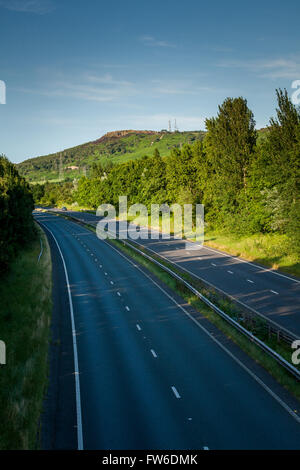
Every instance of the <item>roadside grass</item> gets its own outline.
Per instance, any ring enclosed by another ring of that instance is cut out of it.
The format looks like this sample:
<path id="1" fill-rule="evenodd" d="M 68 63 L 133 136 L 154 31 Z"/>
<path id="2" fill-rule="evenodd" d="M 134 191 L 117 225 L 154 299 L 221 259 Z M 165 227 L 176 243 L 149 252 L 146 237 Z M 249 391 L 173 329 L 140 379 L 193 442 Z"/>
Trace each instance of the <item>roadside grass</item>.
<path id="1" fill-rule="evenodd" d="M 49 245 L 45 236 L 41 229 L 37 227 L 38 237 L 29 247 L 24 249 L 12 263 L 8 274 L 0 280 L 0 339 L 6 343 L 6 365 L 0 366 L 0 450 L 13 450 L 34 449 L 38 448 L 38 435 L 44 394 L 47 383 L 48 369 L 47 361 L 49 341 L 49 329 L 52 309 L 51 290 L 51 262 Z M 37 262 L 40 251 L 40 237 L 42 238 L 43 252 L 39 262 Z"/>
<path id="2" fill-rule="evenodd" d="M 176 293 L 180 295 L 188 303 L 206 318 L 247 354 L 266 370 L 286 389 L 300 402 L 300 391 L 299 382 L 285 369 L 274 359 L 253 343 L 205 304 L 194 294 L 186 287 L 161 268 L 145 258 L 127 245 L 125 245 L 119 240 L 109 239 L 108 242 L 114 245 L 145 268 Z M 215 292 L 210 291 L 207 287 L 203 287 L 201 283 L 191 278 L 188 274 L 184 273 L 169 263 L 159 258 L 160 263 L 171 269 L 197 288 L 201 293 L 207 297 L 235 320 L 240 313 L 235 304 L 228 299 L 220 296 Z M 276 335 L 266 336 L 265 333 L 261 334 L 259 327 L 252 331 L 270 347 L 290 363 L 293 350 L 285 343 L 281 342 L 277 342 Z M 82 223 L 85 227 L 96 233 L 96 228 L 86 223 Z M 58 214 L 67 219 L 72 220 L 71 216 Z M 150 254 L 154 259 L 158 259 L 154 254 Z M 250 326 L 244 323 L 245 328 Z M 300 366 L 296 366 L 300 370 Z"/>

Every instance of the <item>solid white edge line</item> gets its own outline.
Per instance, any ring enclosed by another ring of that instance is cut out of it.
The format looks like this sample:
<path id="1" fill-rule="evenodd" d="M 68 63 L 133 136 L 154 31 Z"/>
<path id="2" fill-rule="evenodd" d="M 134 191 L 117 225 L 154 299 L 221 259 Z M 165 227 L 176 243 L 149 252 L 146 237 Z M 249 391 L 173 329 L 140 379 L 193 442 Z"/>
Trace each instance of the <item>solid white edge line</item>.
<path id="1" fill-rule="evenodd" d="M 78 450 L 83 450 L 83 444 L 82 421 L 81 403 L 80 388 L 79 370 L 78 363 L 78 357 L 76 335 L 76 331 L 75 326 L 73 305 L 68 274 L 65 261 L 61 250 L 56 238 L 51 230 L 43 224 L 39 222 L 45 229 L 49 231 L 53 238 L 56 244 L 60 254 L 63 264 L 68 292 L 71 321 L 72 332 L 74 361 L 75 381 L 76 403 L 77 425 L 77 434 Z"/>
<path id="2" fill-rule="evenodd" d="M 182 306 L 178 304 L 176 300 L 171 296 L 157 283 L 139 267 L 136 266 L 138 270 L 154 284 L 168 297 L 201 329 L 225 352 L 242 368 L 279 404 L 283 408 L 300 424 L 300 417 L 274 392 L 253 372 L 246 366 L 230 351 L 219 341 L 188 312 Z M 131 264 L 134 265 L 132 261 L 119 250 L 104 240 L 101 240 L 125 259 Z"/>
<path id="3" fill-rule="evenodd" d="M 38 264 L 43 253 L 43 247 L 42 238 L 40 238 L 40 244 L 41 248 L 38 258 L 37 262 Z"/>

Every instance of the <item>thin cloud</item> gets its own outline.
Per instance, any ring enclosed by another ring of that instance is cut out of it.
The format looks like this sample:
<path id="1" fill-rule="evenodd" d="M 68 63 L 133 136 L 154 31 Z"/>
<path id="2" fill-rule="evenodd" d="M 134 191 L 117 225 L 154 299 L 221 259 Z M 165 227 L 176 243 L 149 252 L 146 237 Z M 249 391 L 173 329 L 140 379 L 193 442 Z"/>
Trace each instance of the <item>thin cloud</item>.
<path id="1" fill-rule="evenodd" d="M 0 0 L 0 7 L 5 8 L 12 11 L 29 13 L 40 14 L 45 14 L 56 8 L 51 0 Z"/>
<path id="2" fill-rule="evenodd" d="M 261 77 L 275 79 L 282 78 L 297 79 L 300 75 L 300 59 L 296 57 L 291 58 L 280 58 L 264 60 L 251 60 L 247 61 L 243 60 L 224 60 L 216 64 L 220 67 L 231 68 L 235 68 L 247 70 L 256 74 Z"/>
<path id="3" fill-rule="evenodd" d="M 166 41 L 158 40 L 152 36 L 141 36 L 140 39 L 140 41 L 142 41 L 144 45 L 154 47 L 173 48 L 177 47 L 173 44 Z"/>
<path id="4" fill-rule="evenodd" d="M 204 86 L 198 85 L 195 81 L 187 79 L 180 80 L 152 80 L 153 86 L 153 91 L 160 94 L 173 95 L 196 95 L 200 94 L 204 92 L 210 92 L 215 93 L 221 91 L 220 89 L 212 86 Z"/>
<path id="5" fill-rule="evenodd" d="M 136 95 L 138 92 L 135 85 L 131 82 L 113 79 L 114 78 L 110 75 L 99 76 L 86 74 L 78 78 L 76 81 L 62 75 L 63 74 L 58 74 L 50 83 L 41 88 L 26 88 L 22 87 L 16 88 L 17 91 L 25 93 L 36 94 L 51 97 L 68 97 L 90 101 L 101 102 L 112 102 L 124 97 L 130 97 Z"/>

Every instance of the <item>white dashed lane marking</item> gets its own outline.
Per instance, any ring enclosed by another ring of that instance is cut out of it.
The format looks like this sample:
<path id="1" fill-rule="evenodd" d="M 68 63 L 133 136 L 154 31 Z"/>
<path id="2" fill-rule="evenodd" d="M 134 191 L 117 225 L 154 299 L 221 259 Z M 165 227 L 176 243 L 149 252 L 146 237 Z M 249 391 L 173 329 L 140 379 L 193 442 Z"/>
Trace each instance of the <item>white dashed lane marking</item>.
<path id="1" fill-rule="evenodd" d="M 139 330 L 137 331 L 141 331 L 141 328 L 139 324 L 136 324 L 136 328 Z"/>
<path id="2" fill-rule="evenodd" d="M 253 283 L 255 282 L 249 279 L 247 279 L 247 282 L 252 283 Z"/>
<path id="3" fill-rule="evenodd" d="M 151 352 L 154 358 L 157 358 L 157 356 L 156 352 L 152 349 L 151 348 Z"/>
<path id="4" fill-rule="evenodd" d="M 130 308 L 127 306 L 125 307 L 127 311 L 130 311 Z"/>
<path id="5" fill-rule="evenodd" d="M 273 290 L 269 291 L 276 295 L 279 295 L 279 293 Z"/>

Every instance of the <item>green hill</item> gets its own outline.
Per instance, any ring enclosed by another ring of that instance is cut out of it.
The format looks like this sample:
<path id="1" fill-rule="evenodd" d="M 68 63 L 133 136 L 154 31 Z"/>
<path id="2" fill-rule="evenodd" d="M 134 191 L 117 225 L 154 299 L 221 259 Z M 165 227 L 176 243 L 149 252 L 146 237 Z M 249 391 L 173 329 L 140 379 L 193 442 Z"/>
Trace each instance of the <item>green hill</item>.
<path id="1" fill-rule="evenodd" d="M 204 131 L 183 132 L 149 131 L 124 130 L 107 133 L 99 139 L 94 141 L 90 142 L 49 155 L 28 159 L 18 165 L 18 170 L 21 175 L 31 182 L 71 180 L 89 172 L 90 169 L 94 163 L 100 163 L 104 165 L 110 164 L 114 164 L 140 158 L 146 155 L 152 155 L 155 148 L 157 148 L 162 156 L 168 156 L 172 148 L 178 148 L 185 143 L 191 143 L 197 139 L 202 139 L 205 133 Z"/>

